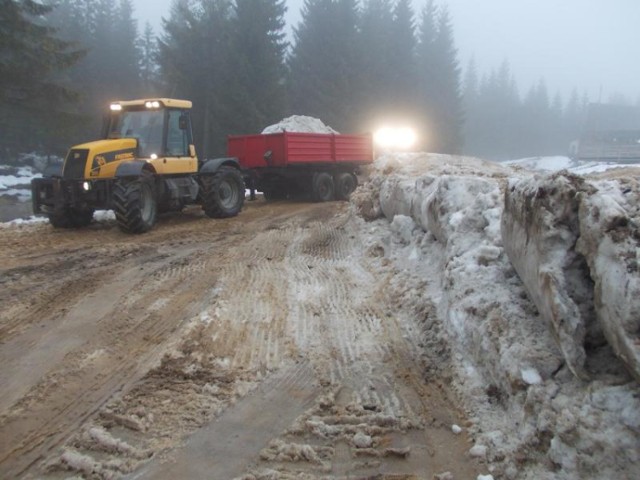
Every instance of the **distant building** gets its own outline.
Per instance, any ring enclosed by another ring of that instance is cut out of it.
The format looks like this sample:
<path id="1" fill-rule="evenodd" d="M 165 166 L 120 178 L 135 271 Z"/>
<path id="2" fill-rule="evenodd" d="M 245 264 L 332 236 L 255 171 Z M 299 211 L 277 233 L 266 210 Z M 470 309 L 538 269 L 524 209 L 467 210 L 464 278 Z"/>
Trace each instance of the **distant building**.
<path id="1" fill-rule="evenodd" d="M 591 159 L 612 160 L 626 160 L 635 161 L 640 160 L 640 107 L 600 104 L 589 104 L 586 120 L 579 141 L 571 144 L 571 153 L 574 157 L 585 160 Z"/>

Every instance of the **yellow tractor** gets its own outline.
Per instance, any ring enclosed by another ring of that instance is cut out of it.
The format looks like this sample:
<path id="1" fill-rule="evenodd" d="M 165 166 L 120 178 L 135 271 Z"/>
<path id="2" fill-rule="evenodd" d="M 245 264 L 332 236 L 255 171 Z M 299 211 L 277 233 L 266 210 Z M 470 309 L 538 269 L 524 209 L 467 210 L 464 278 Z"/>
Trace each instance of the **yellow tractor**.
<path id="1" fill-rule="evenodd" d="M 206 215 L 213 218 L 233 217 L 239 213 L 244 203 L 245 187 L 237 158 L 223 158 L 199 161 L 194 146 L 189 113 L 192 105 L 190 101 L 161 98 L 115 102 L 111 104 L 102 139 L 72 147 L 61 165 L 46 171 L 43 177 L 32 180 L 32 197 L 34 214 L 48 215 L 50 223 L 57 228 L 74 228 L 89 225 L 96 209 L 113 210 L 120 229 L 128 233 L 142 233 L 151 229 L 156 222 L 157 214 L 168 211 L 178 211 L 188 204 L 200 204 Z"/>

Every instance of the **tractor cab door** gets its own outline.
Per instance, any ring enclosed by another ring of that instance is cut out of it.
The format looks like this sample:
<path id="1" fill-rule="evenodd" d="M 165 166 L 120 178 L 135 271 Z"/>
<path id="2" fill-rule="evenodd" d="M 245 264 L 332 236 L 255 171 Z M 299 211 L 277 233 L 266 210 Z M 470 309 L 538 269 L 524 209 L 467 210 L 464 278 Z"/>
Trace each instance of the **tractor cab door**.
<path id="1" fill-rule="evenodd" d="M 197 160 L 193 146 L 190 118 L 188 110 L 174 109 L 167 109 L 165 126 L 163 155 L 156 159 L 152 159 L 151 162 L 159 174 L 169 174 L 192 173 L 197 172 Z"/>

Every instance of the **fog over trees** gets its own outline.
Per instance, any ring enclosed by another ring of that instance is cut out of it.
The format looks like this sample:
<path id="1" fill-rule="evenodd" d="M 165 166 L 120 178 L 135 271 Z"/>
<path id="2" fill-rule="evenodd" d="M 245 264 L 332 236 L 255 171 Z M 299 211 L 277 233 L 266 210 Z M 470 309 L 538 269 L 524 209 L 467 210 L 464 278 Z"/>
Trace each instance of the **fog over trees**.
<path id="1" fill-rule="evenodd" d="M 589 99 L 576 89 L 568 99 L 547 90 L 544 79 L 520 91 L 507 60 L 490 72 L 479 72 L 472 61 L 463 68 L 459 63 L 452 20 L 445 1 L 425 0 L 422 10 L 414 11 L 410 0 L 306 0 L 290 43 L 286 40 L 285 0 L 174 0 L 159 32 L 137 21 L 131 0 L 3 0 L 0 19 L 0 156 L 33 150 L 62 154 L 70 145 L 98 138 L 103 113 L 110 101 L 156 95 L 193 100 L 194 132 L 200 156 L 222 155 L 227 134 L 258 133 L 265 126 L 293 113 L 315 116 L 342 132 L 370 131 L 381 121 L 403 121 L 419 127 L 423 150 L 447 153 L 462 153 L 496 159 L 566 153 L 570 142 L 577 137 Z M 630 103 L 625 98 L 613 98 L 616 102 Z"/>

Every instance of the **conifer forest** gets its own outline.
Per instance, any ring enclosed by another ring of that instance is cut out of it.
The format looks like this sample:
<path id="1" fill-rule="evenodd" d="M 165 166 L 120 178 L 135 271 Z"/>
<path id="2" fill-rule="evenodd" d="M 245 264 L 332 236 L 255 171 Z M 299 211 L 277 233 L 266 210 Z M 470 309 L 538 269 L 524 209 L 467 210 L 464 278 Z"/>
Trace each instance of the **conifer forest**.
<path id="1" fill-rule="evenodd" d="M 588 99 L 576 89 L 569 99 L 548 91 L 543 78 L 523 93 L 515 82 L 507 60 L 490 72 L 479 72 L 472 59 L 463 69 L 457 52 L 452 19 L 445 1 L 424 0 L 423 8 L 416 12 L 410 0 L 305 0 L 298 25 L 285 25 L 285 0 L 174 0 L 158 32 L 148 23 L 141 26 L 131 0 L 0 0 L 0 156 L 8 158 L 19 152 L 33 151 L 62 154 L 70 145 L 98 138 L 103 116 L 109 101 L 158 96 L 192 100 L 196 147 L 203 157 L 223 154 L 228 134 L 258 133 L 266 126 L 292 114 L 314 116 L 344 133 L 371 131 L 379 120 L 407 119 L 421 131 L 421 149 L 429 152 L 461 153 L 499 160 L 534 155 L 565 154 L 571 141 L 576 138 Z"/>

